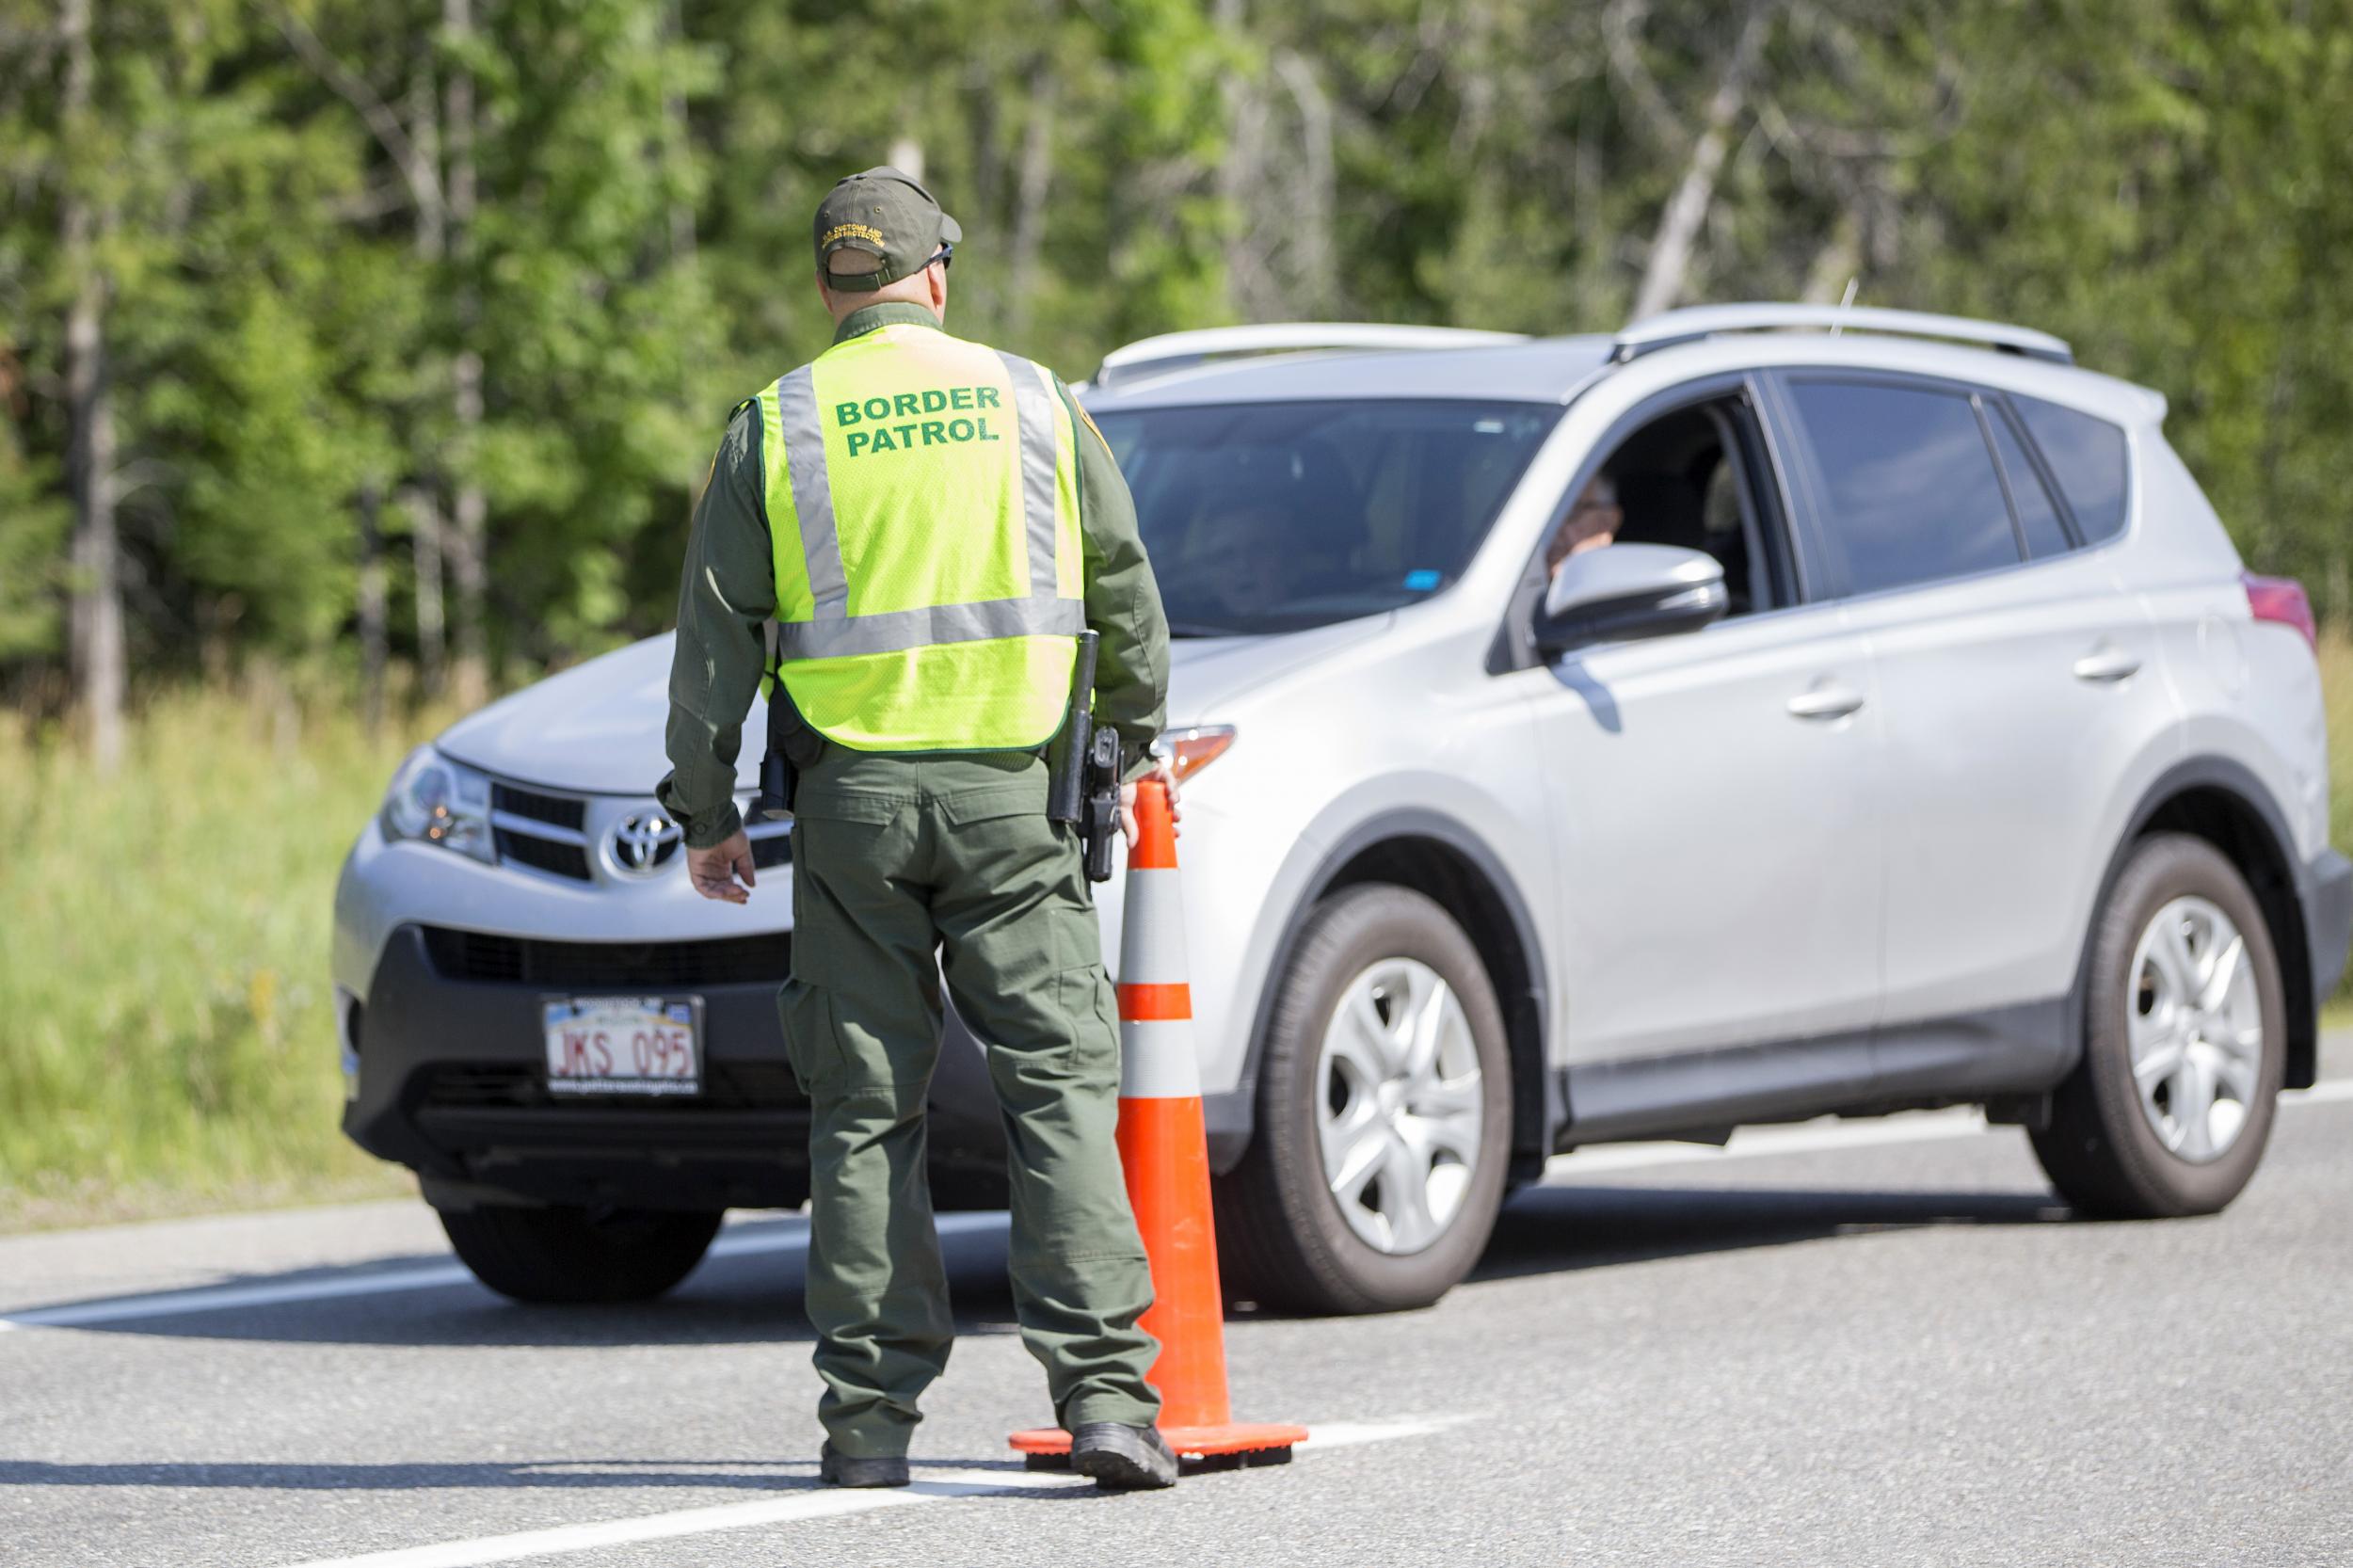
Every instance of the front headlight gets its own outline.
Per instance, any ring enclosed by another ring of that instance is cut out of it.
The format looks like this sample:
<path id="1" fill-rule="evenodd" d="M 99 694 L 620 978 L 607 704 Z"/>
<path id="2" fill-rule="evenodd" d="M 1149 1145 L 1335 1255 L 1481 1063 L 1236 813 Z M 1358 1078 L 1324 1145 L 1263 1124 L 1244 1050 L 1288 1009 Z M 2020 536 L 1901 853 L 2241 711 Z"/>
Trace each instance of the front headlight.
<path id="1" fill-rule="evenodd" d="M 1179 784 L 1213 761 L 1233 744 L 1237 732 L 1235 727 L 1228 725 L 1193 727 L 1166 732 L 1153 744 L 1152 751 L 1155 756 L 1169 761 Z"/>
<path id="2" fill-rule="evenodd" d="M 489 864 L 496 859 L 489 822 L 489 783 L 487 776 L 441 756 L 428 745 L 415 749 L 396 771 L 379 813 L 383 831 L 390 840 L 410 840 L 440 845 Z"/>

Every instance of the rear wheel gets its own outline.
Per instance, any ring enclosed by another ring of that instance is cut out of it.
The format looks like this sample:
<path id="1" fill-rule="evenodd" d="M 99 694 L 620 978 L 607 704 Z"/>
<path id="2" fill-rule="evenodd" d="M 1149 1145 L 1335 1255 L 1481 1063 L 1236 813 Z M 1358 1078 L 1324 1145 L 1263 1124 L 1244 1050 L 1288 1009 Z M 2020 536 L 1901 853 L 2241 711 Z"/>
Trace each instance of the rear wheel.
<path id="1" fill-rule="evenodd" d="M 2083 1062 L 2056 1093 L 2051 1126 L 2032 1137 L 2038 1157 L 2059 1192 L 2079 1210 L 2106 1217 L 2153 1218 L 2217 1212 L 2237 1196 L 2258 1165 L 2272 1125 L 2286 1056 L 2284 992 L 2276 952 L 2261 909 L 2237 869 L 2203 840 L 2171 834 L 2152 836 L 2134 850 L 2094 924 Z"/>
<path id="2" fill-rule="evenodd" d="M 1386 885 L 1346 888 L 1314 911 L 1284 975 L 1265 1044 L 1254 1139 L 1241 1163 L 1216 1186 L 1222 1265 L 1229 1295 L 1297 1310 L 1354 1313 L 1421 1306 L 1435 1301 L 1467 1273 L 1486 1245 L 1502 1198 L 1511 1136 L 1510 1068 L 1501 1013 L 1478 950 L 1440 906 L 1420 893 Z"/>
<path id="3" fill-rule="evenodd" d="M 721 1212 L 677 1212 L 559 1206 L 533 1208 L 488 1206 L 436 1211 L 457 1256 L 487 1287 L 520 1301 L 537 1304 L 614 1304 L 651 1300 L 675 1287 L 700 1262 L 721 1223 Z"/>

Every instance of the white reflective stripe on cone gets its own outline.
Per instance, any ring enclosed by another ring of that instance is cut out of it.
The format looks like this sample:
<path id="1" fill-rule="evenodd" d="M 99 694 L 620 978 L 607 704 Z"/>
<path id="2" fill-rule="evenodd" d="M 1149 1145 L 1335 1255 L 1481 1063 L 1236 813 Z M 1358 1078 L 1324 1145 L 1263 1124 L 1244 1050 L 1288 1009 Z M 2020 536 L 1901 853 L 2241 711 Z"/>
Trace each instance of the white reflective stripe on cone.
<path id="1" fill-rule="evenodd" d="M 1120 1022 L 1121 1064 L 1120 1097 L 1125 1098 L 1198 1098 L 1202 1092 L 1192 1021 L 1185 1019 Z"/>
<path id="2" fill-rule="evenodd" d="M 1176 870 L 1142 869 L 1129 871 L 1126 879 L 1122 919 L 1122 936 L 1118 981 L 1129 984 L 1173 984 L 1189 981 L 1179 872 Z"/>

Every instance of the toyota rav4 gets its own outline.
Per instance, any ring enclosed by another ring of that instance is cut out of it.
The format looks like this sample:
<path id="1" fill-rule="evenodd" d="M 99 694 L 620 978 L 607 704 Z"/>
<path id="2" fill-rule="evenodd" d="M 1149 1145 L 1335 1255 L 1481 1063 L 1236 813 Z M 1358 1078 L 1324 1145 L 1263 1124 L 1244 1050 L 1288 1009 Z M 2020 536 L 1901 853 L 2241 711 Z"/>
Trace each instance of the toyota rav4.
<path id="1" fill-rule="evenodd" d="M 2029 329 L 1892 312 L 1745 305 L 1671 312 L 1612 335 L 1529 340 L 1435 329 L 1285 327 L 1180 333 L 1112 353 L 1081 393 L 1128 476 L 1176 636 L 1168 752 L 1186 778 L 1185 905 L 1225 1272 L 1234 1293 L 1312 1310 L 1374 1310 L 1433 1301 L 1474 1264 L 1506 1193 L 1571 1147 L 1630 1139 L 1720 1140 L 1743 1124 L 1972 1103 L 2024 1128 L 2056 1188 L 2082 1211 L 2154 1217 L 2219 1210 L 2254 1172 L 2282 1088 L 2313 1081 L 2318 1002 L 2338 981 L 2353 927 L 2353 867 L 2329 848 L 2325 735 L 2309 605 L 2295 583 L 2251 576 L 2164 432 L 2161 395 L 2074 366 L 2065 344 Z M 728 1207 L 796 1205 L 806 1197 L 805 1101 L 784 1059 L 774 998 L 791 961 L 789 824 L 754 827 L 760 887 L 745 907 L 696 899 L 656 804 L 670 640 L 657 637 L 562 673 L 458 723 L 404 764 L 342 875 L 333 949 L 352 1138 L 417 1171 L 460 1256 L 494 1288 L 532 1300 L 651 1296 L 684 1276 Z M 978 1049 L 955 1020 L 931 1095 L 935 1195 L 943 1208 L 1001 1202 L 998 1121 Z M 1600 477 L 1614 490 L 1615 543 L 1565 555 L 1553 545 Z M 1117 952 L 1118 881 L 1099 900 L 1109 952 Z M 753 714 L 742 784 L 752 793 L 762 718 Z"/>

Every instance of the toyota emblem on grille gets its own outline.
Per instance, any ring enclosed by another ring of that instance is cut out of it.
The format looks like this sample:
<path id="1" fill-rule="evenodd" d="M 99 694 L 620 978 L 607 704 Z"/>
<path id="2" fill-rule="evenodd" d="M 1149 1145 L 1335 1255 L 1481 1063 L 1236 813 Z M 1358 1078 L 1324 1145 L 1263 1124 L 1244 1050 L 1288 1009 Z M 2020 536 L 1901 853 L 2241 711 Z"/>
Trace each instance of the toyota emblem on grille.
<path id="1" fill-rule="evenodd" d="M 651 874 L 675 856 L 682 840 L 682 827 L 659 812 L 636 813 L 622 820 L 615 829 L 612 846 L 614 860 L 622 871 L 638 875 Z"/>

